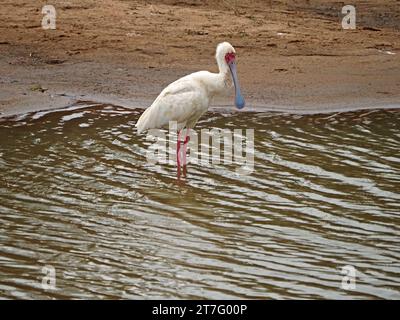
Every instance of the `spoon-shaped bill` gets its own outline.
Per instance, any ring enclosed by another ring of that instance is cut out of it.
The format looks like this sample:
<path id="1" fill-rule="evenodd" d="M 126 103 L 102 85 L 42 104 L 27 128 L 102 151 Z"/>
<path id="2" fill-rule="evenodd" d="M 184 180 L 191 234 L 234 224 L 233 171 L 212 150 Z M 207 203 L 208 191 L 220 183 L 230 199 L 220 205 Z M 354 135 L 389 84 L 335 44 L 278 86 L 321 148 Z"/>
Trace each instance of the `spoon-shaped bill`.
<path id="1" fill-rule="evenodd" d="M 240 87 L 237 75 L 237 70 L 235 61 L 233 61 L 229 63 L 229 67 L 231 72 L 235 88 L 235 104 L 238 109 L 242 109 L 245 105 L 245 102 L 240 90 Z"/>

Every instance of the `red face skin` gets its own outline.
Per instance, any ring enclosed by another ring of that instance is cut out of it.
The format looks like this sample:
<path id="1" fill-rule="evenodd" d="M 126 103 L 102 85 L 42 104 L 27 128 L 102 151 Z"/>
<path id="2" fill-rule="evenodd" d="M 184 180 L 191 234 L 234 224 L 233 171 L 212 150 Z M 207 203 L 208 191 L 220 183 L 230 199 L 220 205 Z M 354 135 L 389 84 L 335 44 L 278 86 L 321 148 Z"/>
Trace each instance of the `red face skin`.
<path id="1" fill-rule="evenodd" d="M 231 52 L 233 53 L 227 53 L 225 56 L 225 60 L 227 63 L 228 64 L 229 64 L 235 61 L 235 53 Z"/>

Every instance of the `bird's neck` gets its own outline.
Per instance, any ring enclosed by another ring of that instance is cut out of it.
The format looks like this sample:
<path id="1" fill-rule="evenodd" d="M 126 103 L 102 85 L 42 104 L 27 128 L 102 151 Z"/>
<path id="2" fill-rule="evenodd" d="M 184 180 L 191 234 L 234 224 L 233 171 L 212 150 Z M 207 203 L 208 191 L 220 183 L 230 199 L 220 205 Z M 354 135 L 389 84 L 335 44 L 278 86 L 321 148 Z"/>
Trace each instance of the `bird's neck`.
<path id="1" fill-rule="evenodd" d="M 217 60 L 219 69 L 219 73 L 201 72 L 195 74 L 201 82 L 205 85 L 205 88 L 210 96 L 211 97 L 218 95 L 224 92 L 226 88 L 228 88 L 232 82 L 231 80 L 229 68 L 225 63 L 221 62 Z"/>
<path id="2" fill-rule="evenodd" d="M 207 90 L 211 96 L 219 95 L 223 93 L 230 85 L 231 83 L 231 79 L 229 75 L 229 72 L 221 72 L 217 73 L 208 73 L 208 75 L 204 82 L 206 85 Z"/>
<path id="3" fill-rule="evenodd" d="M 224 76 L 228 75 L 229 71 L 229 68 L 227 64 L 223 58 L 219 57 L 217 58 L 217 62 L 219 70 L 219 74 L 226 75 Z"/>
<path id="4" fill-rule="evenodd" d="M 230 85 L 231 82 L 230 71 L 228 66 L 224 60 L 225 59 L 217 59 L 218 69 L 219 67 L 218 79 L 220 90 L 222 90 Z"/>

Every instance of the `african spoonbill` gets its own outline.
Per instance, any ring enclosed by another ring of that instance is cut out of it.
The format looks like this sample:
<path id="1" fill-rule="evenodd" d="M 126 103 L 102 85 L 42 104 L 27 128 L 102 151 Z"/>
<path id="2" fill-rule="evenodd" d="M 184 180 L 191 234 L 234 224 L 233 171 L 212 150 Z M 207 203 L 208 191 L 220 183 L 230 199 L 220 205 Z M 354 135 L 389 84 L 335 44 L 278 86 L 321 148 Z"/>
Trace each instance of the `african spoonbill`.
<path id="1" fill-rule="evenodd" d="M 177 145 L 177 165 L 180 166 L 180 139 L 181 131 L 186 127 L 186 133 L 183 143 L 183 165 L 186 165 L 186 150 L 189 139 L 189 132 L 195 125 L 201 116 L 206 112 L 213 97 L 225 90 L 229 83 L 229 70 L 235 87 L 235 104 L 238 109 L 242 109 L 245 105 L 245 101 L 241 94 L 236 68 L 236 61 L 235 50 L 232 45 L 227 42 L 219 43 L 216 50 L 216 59 L 219 69 L 219 73 L 213 73 L 206 71 L 201 71 L 190 74 L 181 78 L 170 84 L 162 91 L 149 108 L 144 111 L 136 124 L 138 135 L 145 130 L 166 127 L 171 120 L 177 123 L 178 138 Z"/>

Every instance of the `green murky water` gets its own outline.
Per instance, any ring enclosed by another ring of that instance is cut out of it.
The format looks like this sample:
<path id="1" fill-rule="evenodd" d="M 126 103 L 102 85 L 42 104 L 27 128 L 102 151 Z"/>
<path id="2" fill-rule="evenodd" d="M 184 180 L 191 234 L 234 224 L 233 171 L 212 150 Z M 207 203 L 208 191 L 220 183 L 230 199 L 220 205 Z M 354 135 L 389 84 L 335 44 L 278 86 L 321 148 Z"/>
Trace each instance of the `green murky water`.
<path id="1" fill-rule="evenodd" d="M 400 298 L 400 112 L 395 110 L 369 111 L 331 115 L 297 116 L 269 113 L 206 114 L 195 128 L 255 128 L 254 172 L 250 175 L 239 175 L 232 169 L 234 165 L 214 165 L 188 164 L 186 175 L 178 180 L 175 165 L 148 165 L 145 152 L 152 142 L 132 131 L 141 111 L 109 106 L 92 106 L 77 110 L 73 108 L 50 113 L 35 113 L 0 121 L 0 298 L 376 298 Z M 343 290 L 341 269 L 347 264 L 356 269 L 356 287 L 352 290 Z M 55 267 L 57 288 L 46 290 L 42 287 L 43 266 Z"/>

